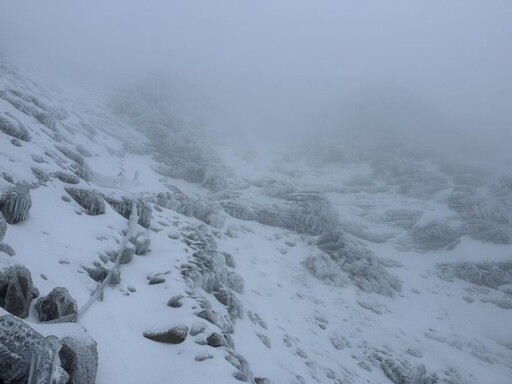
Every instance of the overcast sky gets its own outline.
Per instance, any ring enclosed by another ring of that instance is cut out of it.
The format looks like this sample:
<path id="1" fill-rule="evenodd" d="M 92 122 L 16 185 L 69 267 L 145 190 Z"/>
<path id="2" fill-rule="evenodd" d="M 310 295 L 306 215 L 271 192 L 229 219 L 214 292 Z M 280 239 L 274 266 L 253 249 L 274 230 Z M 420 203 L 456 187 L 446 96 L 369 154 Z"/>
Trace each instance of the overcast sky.
<path id="1" fill-rule="evenodd" d="M 334 131 L 341 127 L 398 126 L 410 132 L 438 132 L 447 129 L 499 145 L 512 138 L 512 5 L 511 0 L 347 1 L 250 1 L 70 0 L 24 1 L 0 0 L 0 48 L 9 59 L 24 68 L 50 77 L 63 77 L 84 85 L 108 87 L 141 80 L 150 76 L 164 76 L 180 99 L 205 117 L 208 123 L 227 132 L 261 132 L 265 135 L 307 131 L 320 128 Z"/>

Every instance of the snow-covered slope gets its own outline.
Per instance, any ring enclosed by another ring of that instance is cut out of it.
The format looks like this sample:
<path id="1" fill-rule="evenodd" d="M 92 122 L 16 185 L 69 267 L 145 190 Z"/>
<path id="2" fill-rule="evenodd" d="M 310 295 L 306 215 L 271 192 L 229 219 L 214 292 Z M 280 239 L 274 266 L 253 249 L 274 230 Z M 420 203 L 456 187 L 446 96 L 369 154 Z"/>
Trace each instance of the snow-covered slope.
<path id="1" fill-rule="evenodd" d="M 59 350 L 66 336 L 97 342 L 98 362 L 95 383 L 232 383 L 243 381 L 258 383 L 482 383 L 507 384 L 512 382 L 512 181 L 469 166 L 434 160 L 427 154 L 400 147 L 385 147 L 380 151 L 365 146 L 321 144 L 306 151 L 275 154 L 249 152 L 227 144 L 213 148 L 193 129 L 131 95 L 107 104 L 90 96 L 78 98 L 62 92 L 50 92 L 25 79 L 5 62 L 0 62 L 0 207 L 7 224 L 0 217 L 0 284 L 12 278 L 13 264 L 28 268 L 37 295 L 44 297 L 57 287 L 65 287 L 76 304 L 72 319 L 78 324 L 41 322 L 41 305 L 25 292 L 29 307 L 22 321 L 40 333 L 60 337 Z M 62 354 L 50 355 L 53 366 L 43 382 L 72 371 Z M 15 359 L 8 340 L 13 329 L 0 326 L 1 359 Z M 90 306 L 89 301 L 111 270 L 110 283 Z M 9 285 L 0 285 L 0 305 L 7 308 Z M 127 233 L 133 203 L 137 209 L 138 225 Z M 94 369 L 94 358 L 84 354 L 76 364 Z M 116 268 L 118 253 L 122 263 Z"/>

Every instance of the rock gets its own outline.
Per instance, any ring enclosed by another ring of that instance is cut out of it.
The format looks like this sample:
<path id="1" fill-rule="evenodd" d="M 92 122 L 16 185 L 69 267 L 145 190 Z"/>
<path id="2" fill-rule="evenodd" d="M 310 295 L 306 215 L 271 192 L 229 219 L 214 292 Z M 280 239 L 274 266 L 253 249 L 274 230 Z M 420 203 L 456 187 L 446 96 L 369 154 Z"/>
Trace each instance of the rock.
<path id="1" fill-rule="evenodd" d="M 88 340 L 78 340 L 70 337 L 66 337 L 61 340 L 62 347 L 59 352 L 59 356 L 63 369 L 69 374 L 69 380 L 66 384 L 70 383 L 77 384 L 94 384 L 95 382 L 98 363 L 98 359 L 97 344 L 92 339 Z"/>
<path id="2" fill-rule="evenodd" d="M 81 207 L 85 209 L 86 214 L 91 215 L 100 215 L 105 213 L 105 204 L 100 194 L 96 191 L 92 190 L 77 188 L 66 187 L 65 190 Z"/>
<path id="3" fill-rule="evenodd" d="M 12 314 L 19 317 L 24 318 L 28 316 L 29 307 L 33 297 L 32 293 L 33 289 L 33 285 L 30 271 L 25 267 L 12 260 L 11 257 L 0 255 L 0 306 Z"/>
<path id="4" fill-rule="evenodd" d="M 218 347 L 225 345 L 225 341 L 222 335 L 216 332 L 214 332 L 209 336 L 207 337 L 207 341 L 208 345 L 215 348 Z"/>
<path id="5" fill-rule="evenodd" d="M 98 262 L 94 262 L 92 266 L 82 266 L 82 267 L 88 274 L 92 279 L 98 282 L 102 282 L 107 276 L 108 274 L 108 270 L 102 265 Z"/>
<path id="6" fill-rule="evenodd" d="M 116 197 L 106 194 L 102 194 L 102 196 L 113 209 L 122 216 L 129 220 L 131 213 L 131 208 L 133 200 L 127 197 Z M 147 229 L 149 229 L 151 220 L 152 212 L 152 208 L 148 203 L 141 199 L 137 199 L 136 202 L 137 204 L 138 224 Z"/>
<path id="7" fill-rule="evenodd" d="M 71 296 L 66 288 L 62 287 L 56 287 L 46 296 L 38 299 L 36 303 L 35 308 L 38 314 L 39 321 L 44 322 L 59 319 L 66 318 L 66 321 L 72 322 L 76 321 L 78 314 L 78 310 L 76 301 Z"/>
<path id="8" fill-rule="evenodd" d="M 228 271 L 226 281 L 226 286 L 230 288 L 234 291 L 240 294 L 243 294 L 244 286 L 244 279 L 237 273 L 233 271 Z"/>
<path id="9" fill-rule="evenodd" d="M 271 348 L 271 344 L 270 339 L 266 336 L 261 334 L 257 334 L 257 336 L 260 340 L 266 347 L 270 349 Z"/>
<path id="10" fill-rule="evenodd" d="M 211 354 L 207 353 L 201 353 L 197 355 L 196 354 L 195 361 L 200 362 L 210 359 L 213 359 L 213 356 Z"/>
<path id="11" fill-rule="evenodd" d="M 155 285 L 164 283 L 166 280 L 164 276 L 160 274 L 159 274 L 152 276 L 149 280 L 149 285 Z"/>
<path id="12" fill-rule="evenodd" d="M 178 308 L 182 306 L 183 304 L 182 299 L 184 298 L 183 295 L 173 296 L 167 303 L 167 306 L 174 308 Z"/>
<path id="13" fill-rule="evenodd" d="M 271 384 L 273 383 L 269 380 L 271 379 L 260 377 L 255 377 L 254 379 L 254 383 L 257 384 Z"/>
<path id="14" fill-rule="evenodd" d="M 222 288 L 218 291 L 213 293 L 216 299 L 222 304 L 226 306 L 231 319 L 233 320 L 237 318 L 241 319 L 244 313 L 244 309 L 242 304 L 235 295 L 230 291 Z"/>
<path id="15" fill-rule="evenodd" d="M 27 217 L 32 204 L 29 189 L 25 185 L 19 184 L 14 186 L 6 192 L 2 193 L 0 196 L 0 210 L 6 222 L 10 224 L 15 224 L 19 222 L 24 221 Z"/>
<path id="16" fill-rule="evenodd" d="M 182 343 L 186 339 L 188 332 L 188 326 L 184 325 L 179 325 L 169 329 L 161 331 L 147 331 L 143 334 L 145 338 L 155 341 L 164 343 L 177 344 Z"/>
<path id="17" fill-rule="evenodd" d="M 214 311 L 207 309 L 205 309 L 197 314 L 198 317 L 202 318 L 211 323 L 215 325 L 217 325 L 219 322 L 219 315 Z"/>
<path id="18" fill-rule="evenodd" d="M 192 325 L 189 332 L 191 336 L 196 336 L 204 332 L 206 329 L 207 328 L 205 324 L 201 323 L 197 323 Z"/>
<path id="19" fill-rule="evenodd" d="M 128 243 L 124 249 L 122 251 L 120 259 L 120 264 L 126 264 L 130 263 L 136 250 L 134 245 L 130 243 Z M 107 255 L 109 260 L 115 263 L 119 251 L 115 250 L 111 250 L 106 252 Z"/>
<path id="20" fill-rule="evenodd" d="M 0 316 L 0 383 L 27 383 L 31 366 L 35 361 L 34 371 L 35 375 L 34 383 L 44 384 L 48 383 L 57 384 L 94 384 L 98 365 L 98 356 L 96 343 L 86 335 L 77 339 L 65 336 L 60 342 L 56 336 L 44 336 L 37 332 L 21 320 L 11 315 Z M 54 357 L 57 353 L 61 364 L 54 365 Z"/>
<path id="21" fill-rule="evenodd" d="M 84 158 L 81 154 L 76 152 L 71 149 L 61 145 L 56 145 L 55 147 L 65 156 L 69 159 L 73 161 L 77 164 L 81 166 L 84 166 L 85 162 Z"/>
<path id="22" fill-rule="evenodd" d="M 236 268 L 236 263 L 233 256 L 229 253 L 225 252 L 221 252 L 224 257 L 226 266 L 233 268 L 233 269 Z"/>

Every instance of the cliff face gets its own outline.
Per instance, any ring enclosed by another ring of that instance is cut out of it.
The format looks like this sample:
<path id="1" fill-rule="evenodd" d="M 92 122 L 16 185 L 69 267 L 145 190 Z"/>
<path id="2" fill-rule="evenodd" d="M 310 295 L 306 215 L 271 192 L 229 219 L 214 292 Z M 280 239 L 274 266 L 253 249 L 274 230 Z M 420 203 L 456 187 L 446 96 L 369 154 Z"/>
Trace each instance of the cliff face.
<path id="1" fill-rule="evenodd" d="M 0 307 L 0 368 L 3 382 L 155 383 L 172 382 L 195 383 L 362 383 L 509 383 L 512 376 L 512 336 L 509 325 L 512 306 L 512 207 L 510 178 L 497 178 L 481 170 L 444 162 L 404 148 L 368 149 L 362 141 L 360 153 L 352 144 L 314 143 L 306 156 L 248 152 L 233 145 L 214 146 L 199 131 L 158 111 L 133 95 L 106 104 L 94 99 L 78 99 L 67 93 L 50 92 L 27 80 L 5 62 L 0 62 Z M 20 344 L 10 342 L 14 336 L 28 342 Z"/>

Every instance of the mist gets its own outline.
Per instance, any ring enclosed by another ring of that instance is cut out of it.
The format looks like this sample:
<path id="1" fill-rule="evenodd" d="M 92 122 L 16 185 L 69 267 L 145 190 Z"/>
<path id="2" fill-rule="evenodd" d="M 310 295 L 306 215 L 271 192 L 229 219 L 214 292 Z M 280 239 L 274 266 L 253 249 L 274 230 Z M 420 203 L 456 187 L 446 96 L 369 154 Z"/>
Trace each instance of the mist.
<path id="1" fill-rule="evenodd" d="M 24 69 L 53 82 L 106 91 L 153 82 L 166 91 L 160 92 L 170 107 L 201 121 L 221 137 L 247 143 L 282 146 L 296 140 L 321 134 L 341 140 L 350 135 L 369 140 L 380 138 L 404 139 L 441 148 L 459 156 L 471 153 L 471 157 L 507 159 L 512 135 L 512 4 L 508 1 L 364 1 L 286 1 L 274 2 L 216 1 L 84 1 L 51 1 L 0 2 L 0 49 L 7 58 Z"/>

